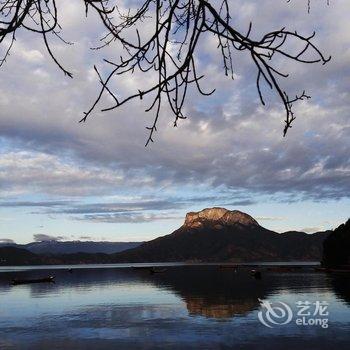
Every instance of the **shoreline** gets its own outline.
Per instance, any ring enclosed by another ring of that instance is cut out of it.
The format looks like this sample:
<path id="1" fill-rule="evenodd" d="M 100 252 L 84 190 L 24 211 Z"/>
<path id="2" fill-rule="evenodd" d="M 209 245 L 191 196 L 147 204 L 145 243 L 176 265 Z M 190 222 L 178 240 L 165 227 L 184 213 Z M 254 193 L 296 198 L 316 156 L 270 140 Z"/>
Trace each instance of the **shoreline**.
<path id="1" fill-rule="evenodd" d="M 153 263 L 149 262 L 145 263 L 127 263 L 105 264 L 102 263 L 98 264 L 76 264 L 44 265 L 4 265 L 0 266 L 0 272 L 26 271 L 33 270 L 47 270 L 52 269 L 56 270 L 69 269 L 96 269 L 121 268 L 144 267 L 166 267 L 189 266 L 216 266 L 224 270 L 226 269 L 257 268 L 269 268 L 294 269 L 321 268 L 320 262 L 314 261 L 304 261 L 298 262 L 294 261 L 286 262 L 277 261 L 275 262 L 256 262 L 238 263 L 218 262 L 214 263 L 208 262 L 163 262 Z"/>

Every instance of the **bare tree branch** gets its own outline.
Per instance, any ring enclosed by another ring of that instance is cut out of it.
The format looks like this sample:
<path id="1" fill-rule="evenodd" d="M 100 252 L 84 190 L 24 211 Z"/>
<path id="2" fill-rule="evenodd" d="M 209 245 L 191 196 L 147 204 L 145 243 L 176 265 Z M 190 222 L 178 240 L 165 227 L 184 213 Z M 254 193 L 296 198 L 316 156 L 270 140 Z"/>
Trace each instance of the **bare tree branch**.
<path id="1" fill-rule="evenodd" d="M 296 118 L 293 109 L 293 104 L 298 101 L 311 98 L 304 91 L 291 99 L 282 86 L 282 80 L 288 78 L 288 74 L 277 68 L 276 60 L 281 59 L 308 64 L 319 63 L 326 64 L 331 57 L 325 57 L 313 41 L 315 33 L 309 36 L 282 28 L 264 34 L 258 39 L 252 39 L 252 23 L 244 34 L 231 23 L 231 18 L 229 0 L 214 1 L 210 0 L 140 0 L 140 6 L 135 10 L 130 9 L 126 11 L 118 7 L 117 1 L 107 0 L 84 0 L 87 17 L 90 10 L 97 13 L 107 32 L 101 39 L 100 44 L 93 50 L 100 50 L 115 43 L 121 44 L 124 54 L 118 59 L 105 59 L 104 62 L 111 68 L 107 76 L 103 78 L 96 66 L 94 68 L 98 76 L 101 87 L 97 97 L 80 121 L 84 123 L 97 107 L 104 95 L 109 95 L 113 102 L 110 106 L 103 107 L 101 111 L 111 111 L 135 99 L 145 99 L 152 101 L 145 111 L 154 111 L 154 122 L 148 127 L 149 133 L 146 145 L 153 142 L 163 103 L 167 103 L 174 115 L 174 126 L 177 126 L 180 119 L 185 119 L 184 108 L 190 86 L 194 86 L 202 95 L 209 96 L 216 90 L 204 91 L 200 84 L 203 77 L 198 71 L 198 62 L 196 58 L 200 53 L 200 40 L 213 35 L 217 41 L 217 46 L 221 53 L 224 75 L 234 77 L 233 53 L 247 52 L 257 71 L 256 85 L 261 102 L 264 106 L 262 83 L 274 90 L 280 99 L 285 111 L 285 124 L 283 132 L 284 137 Z M 59 62 L 50 46 L 50 36 L 53 35 L 68 44 L 61 36 L 61 28 L 58 22 L 56 0 L 0 0 L 0 44 L 5 44 L 5 38 L 10 37 L 4 57 L 0 62 L 0 67 L 8 57 L 15 40 L 17 29 L 22 28 L 42 36 L 47 51 L 58 67 L 65 75 L 72 77 L 71 73 Z M 158 77 L 154 82 L 151 78 L 148 87 L 136 91 L 124 97 L 120 91 L 114 91 L 113 84 L 118 76 L 136 71 Z M 144 22 L 153 22 L 153 32 L 147 36 L 140 31 Z M 292 41 L 300 45 L 299 51 L 291 52 L 288 44 Z"/>

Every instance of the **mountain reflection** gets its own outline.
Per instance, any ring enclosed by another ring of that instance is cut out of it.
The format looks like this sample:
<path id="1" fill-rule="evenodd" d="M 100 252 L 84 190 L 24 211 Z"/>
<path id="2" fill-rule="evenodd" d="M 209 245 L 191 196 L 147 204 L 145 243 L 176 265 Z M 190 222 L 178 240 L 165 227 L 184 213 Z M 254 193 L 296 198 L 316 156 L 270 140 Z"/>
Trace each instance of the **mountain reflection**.
<path id="1" fill-rule="evenodd" d="M 258 298 L 266 298 L 267 295 L 273 292 L 273 288 L 268 279 L 257 280 L 251 277 L 247 271 L 240 271 L 236 272 L 230 269 L 221 270 L 214 266 L 190 266 L 173 269 L 170 269 L 162 275 L 148 276 L 147 280 L 152 280 L 159 288 L 168 288 L 185 301 L 188 311 L 190 315 L 199 315 L 212 318 L 227 318 L 245 314 L 259 307 Z"/>
<path id="2" fill-rule="evenodd" d="M 216 266 L 186 266 L 167 269 L 167 273 L 156 275 L 150 275 L 146 272 L 137 272 L 145 281 L 154 283 L 157 287 L 171 290 L 185 302 L 190 315 L 198 315 L 210 318 L 230 318 L 245 315 L 259 308 L 259 299 L 266 299 L 274 295 L 281 294 L 287 291 L 301 294 L 302 293 L 332 291 L 337 298 L 350 304 L 350 280 L 346 274 L 334 274 L 314 273 L 311 269 L 307 272 L 277 273 L 263 271 L 263 277 L 260 281 L 249 275 L 249 269 L 236 270 L 230 269 L 220 269 Z"/>

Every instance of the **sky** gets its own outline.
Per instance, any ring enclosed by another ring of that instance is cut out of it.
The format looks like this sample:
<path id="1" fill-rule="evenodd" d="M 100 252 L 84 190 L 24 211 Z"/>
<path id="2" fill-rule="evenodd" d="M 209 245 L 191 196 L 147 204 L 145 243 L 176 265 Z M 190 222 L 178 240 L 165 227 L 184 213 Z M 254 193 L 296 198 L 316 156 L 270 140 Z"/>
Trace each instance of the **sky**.
<path id="1" fill-rule="evenodd" d="M 311 12 L 307 13 L 307 1 L 261 0 L 231 0 L 233 22 L 242 31 L 246 31 L 251 20 L 253 25 L 252 36 L 258 38 L 263 33 L 284 27 L 305 34 L 316 32 L 315 41 L 326 55 L 332 55 L 332 60 L 326 66 L 295 64 L 282 59 L 276 63 L 291 74 L 282 84 L 293 95 L 305 89 L 313 98 L 295 105 L 296 119 L 286 138 L 283 137 L 283 109 L 278 99 L 268 92 L 267 106 L 261 106 L 255 86 L 256 69 L 246 53 L 240 52 L 234 55 L 235 80 L 224 77 L 220 55 L 214 38 L 208 35 L 200 44 L 196 57 L 201 73 L 205 74 L 204 88 L 217 88 L 212 97 L 203 97 L 191 90 L 185 109 L 188 119 L 180 122 L 178 129 L 173 127 L 173 115 L 164 104 L 154 144 L 144 147 L 148 135 L 145 127 L 152 123 L 153 114 L 144 112 L 146 105 L 139 100 L 107 113 L 94 112 L 85 124 L 78 123 L 98 92 L 98 81 L 93 69 L 95 63 L 105 76 L 109 71 L 101 58 L 119 57 L 120 47 L 111 47 L 98 52 L 90 50 L 104 33 L 93 13 L 85 19 L 82 1 L 62 0 L 59 6 L 63 37 L 75 43 L 68 46 L 54 39 L 52 47 L 58 58 L 74 75 L 74 79 L 66 78 L 48 56 L 41 39 L 33 33 L 19 32 L 10 57 L 0 70 L 0 241 L 15 241 L 19 243 L 48 239 L 69 240 L 143 241 L 170 233 L 181 225 L 187 212 L 217 206 L 249 213 L 263 226 L 276 231 L 301 230 L 308 233 L 335 228 L 350 217 L 350 25 L 348 20 L 350 1 L 312 1 Z M 135 92 L 149 82 L 144 75 L 120 76 L 112 86 L 125 95 Z M 123 9 L 136 5 L 138 1 L 120 1 Z M 147 35 L 149 30 L 146 25 L 141 34 Z M 111 102 L 104 98 L 101 107 Z"/>

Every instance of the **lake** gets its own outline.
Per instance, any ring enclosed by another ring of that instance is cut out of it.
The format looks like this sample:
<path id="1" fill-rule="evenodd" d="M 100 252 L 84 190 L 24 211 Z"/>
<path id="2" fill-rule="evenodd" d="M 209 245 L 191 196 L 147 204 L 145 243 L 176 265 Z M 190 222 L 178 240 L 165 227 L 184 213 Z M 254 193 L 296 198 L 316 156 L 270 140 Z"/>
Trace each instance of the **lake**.
<path id="1" fill-rule="evenodd" d="M 280 272 L 263 270 L 261 280 L 251 276 L 248 269 L 222 269 L 214 265 L 178 265 L 167 267 L 167 272 L 152 275 L 146 270 L 136 270 L 128 266 L 80 266 L 71 273 L 64 267 L 30 267 L 0 268 L 0 349 L 200 349 L 298 349 L 348 349 L 350 344 L 350 291 L 349 274 L 326 274 L 312 269 L 295 272 Z M 12 286 L 8 283 L 14 278 L 36 278 L 55 274 L 56 283 Z"/>

